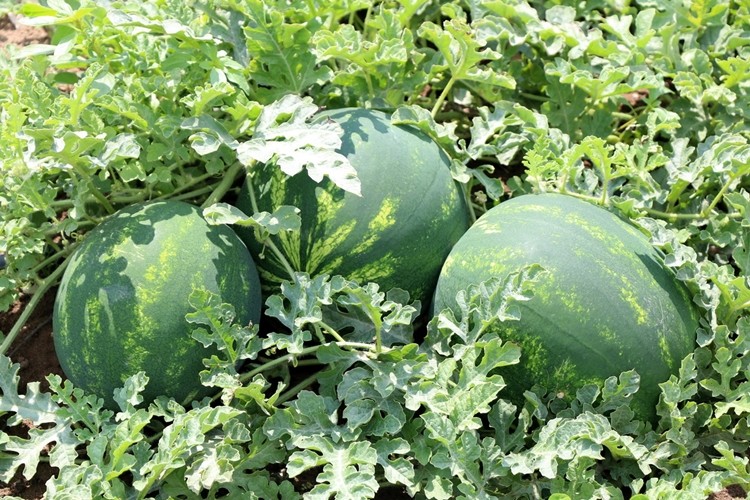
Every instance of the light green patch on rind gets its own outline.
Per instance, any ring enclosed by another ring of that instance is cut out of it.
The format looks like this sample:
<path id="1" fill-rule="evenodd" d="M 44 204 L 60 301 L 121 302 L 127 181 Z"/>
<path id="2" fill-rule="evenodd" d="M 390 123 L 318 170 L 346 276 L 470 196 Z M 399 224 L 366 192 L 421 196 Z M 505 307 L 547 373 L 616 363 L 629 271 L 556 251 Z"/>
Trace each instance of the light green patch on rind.
<path id="1" fill-rule="evenodd" d="M 672 372 L 677 372 L 675 371 L 679 368 L 678 364 L 682 361 L 675 359 L 671 348 L 669 344 L 666 336 L 659 332 L 658 339 L 658 346 L 662 353 L 662 358 Z"/>
<path id="2" fill-rule="evenodd" d="M 336 229 L 325 235 L 323 240 L 316 242 L 311 242 L 311 251 L 308 260 L 302 269 L 313 275 L 324 273 L 331 273 L 335 271 L 330 258 L 337 247 L 342 246 L 354 230 L 356 223 L 355 219 L 340 225 Z"/>
<path id="3" fill-rule="evenodd" d="M 617 334 L 611 327 L 604 325 L 599 329 L 599 333 L 603 339 L 614 344 L 618 338 Z"/>
<path id="4" fill-rule="evenodd" d="M 532 335 L 520 335 L 509 335 L 502 340 L 507 341 L 517 342 L 521 347 L 521 362 L 524 370 L 536 375 L 546 377 L 549 372 L 548 353 L 545 345 L 540 338 Z"/>
<path id="5" fill-rule="evenodd" d="M 259 264 L 258 268 L 258 272 L 262 285 L 264 293 L 272 293 L 279 287 L 284 280 L 288 280 L 291 278 L 287 277 L 281 276 L 272 270 Z"/>
<path id="6" fill-rule="evenodd" d="M 452 190 L 440 205 L 440 212 L 442 217 L 433 219 L 435 224 L 439 224 L 441 220 L 450 220 L 455 215 L 456 206 L 459 206 L 462 202 L 463 193 L 458 190 Z"/>
<path id="7" fill-rule="evenodd" d="M 546 390 L 567 398 L 574 396 L 577 389 L 587 384 L 601 384 L 605 378 L 595 375 L 591 375 L 585 366 L 581 366 L 568 357 L 560 358 L 559 353 L 554 353 L 549 350 L 547 344 L 539 337 L 514 328 L 498 330 L 498 334 L 504 341 L 516 343 L 521 349 L 521 358 L 519 364 L 504 368 L 502 374 L 506 378 L 507 388 L 507 394 L 515 401 L 520 401 L 523 397 L 523 392 L 532 388 L 528 381 L 532 380 Z"/>
<path id="8" fill-rule="evenodd" d="M 287 188 L 287 184 L 283 182 L 285 175 L 280 169 L 274 165 L 270 165 L 265 168 L 272 168 L 274 172 L 270 175 L 273 180 L 270 184 L 270 198 L 275 206 L 282 206 L 288 199 Z"/>
<path id="9" fill-rule="evenodd" d="M 613 267 L 610 262 L 596 261 L 599 270 L 610 278 L 612 283 L 619 282 L 620 286 L 619 290 L 622 303 L 627 304 L 631 309 L 633 314 L 629 316 L 634 318 L 637 324 L 642 325 L 646 325 L 649 321 L 650 315 L 641 302 L 643 298 L 642 293 L 634 284 L 633 278 L 637 277 L 641 279 L 641 284 L 648 282 L 654 278 L 645 272 L 645 267 L 640 264 L 636 257 L 635 264 L 627 267 L 620 265 Z M 628 256 L 632 257 L 635 253 L 629 253 Z M 635 276 L 631 276 L 635 270 Z M 627 274 L 623 273 L 627 270 Z"/>
<path id="10" fill-rule="evenodd" d="M 540 214 L 544 217 L 552 219 L 557 218 L 564 218 L 567 214 L 564 208 L 546 205 L 545 204 L 530 202 L 531 203 L 526 203 L 522 206 L 518 205 L 509 206 L 505 205 L 505 212 L 508 216 L 524 214 L 526 216 L 533 213 Z"/>
<path id="11" fill-rule="evenodd" d="M 611 232 L 607 230 L 612 228 L 611 226 L 607 229 L 594 223 L 588 218 L 579 213 L 573 212 L 567 212 L 562 221 L 563 223 L 580 229 L 588 234 L 592 240 L 600 242 L 612 253 L 628 259 L 633 259 L 633 254 L 625 249 L 620 238 L 618 238 Z"/>
<path id="12" fill-rule="evenodd" d="M 477 233 L 490 234 L 497 233 L 501 232 L 502 226 L 499 220 L 487 217 L 481 217 L 473 224 L 472 228 L 476 228 L 473 231 Z"/>
<path id="13" fill-rule="evenodd" d="M 341 196 L 337 201 L 332 192 L 316 186 L 315 191 L 315 195 L 317 203 L 315 217 L 317 225 L 324 226 L 331 220 L 335 218 L 338 213 L 343 209 L 345 205 Z"/>
<path id="14" fill-rule="evenodd" d="M 592 312 L 590 307 L 587 307 L 575 288 L 570 288 L 563 293 L 559 294 L 559 300 L 566 307 L 566 312 L 576 314 L 582 318 L 586 318 L 590 317 Z M 541 286 L 540 289 L 549 290 L 549 287 Z M 549 297 L 549 293 L 546 293 L 547 297 Z"/>
<path id="15" fill-rule="evenodd" d="M 378 282 L 385 277 L 392 275 L 395 270 L 399 267 L 398 258 L 391 252 L 384 255 L 377 260 L 366 264 L 349 274 L 349 278 L 363 284 L 371 281 Z"/>
<path id="16" fill-rule="evenodd" d="M 172 271 L 175 264 L 173 261 L 178 255 L 177 249 L 174 246 L 174 240 L 167 240 L 161 243 L 163 248 L 157 257 L 157 261 L 147 266 L 143 274 L 144 283 L 137 288 L 137 302 L 140 308 L 145 309 L 159 305 L 159 301 L 163 294 L 164 288 L 169 286 Z"/>
<path id="17" fill-rule="evenodd" d="M 304 260 L 301 252 L 302 244 L 301 238 L 299 232 L 283 232 L 272 238 L 278 242 L 278 246 L 291 266 L 296 269 L 302 269 Z M 271 261 L 279 267 L 282 267 L 281 263 L 275 253 L 269 251 L 264 253 L 264 258 Z M 282 278 L 289 279 L 289 276 L 279 276 Z"/>
<path id="18" fill-rule="evenodd" d="M 638 301 L 638 297 L 632 289 L 622 287 L 620 290 L 620 294 L 624 302 L 632 308 L 636 322 L 640 325 L 644 325 L 648 324 L 649 316 L 647 312 Z"/>
<path id="19" fill-rule="evenodd" d="M 553 370 L 551 377 L 552 390 L 556 393 L 558 397 L 570 399 L 575 396 L 577 390 L 586 385 L 592 384 L 601 386 L 604 381 L 603 377 L 591 376 L 582 376 L 581 367 L 569 359 L 566 359 L 563 363 Z"/>
<path id="20" fill-rule="evenodd" d="M 391 198 L 384 198 L 382 202 L 377 214 L 369 221 L 368 226 L 369 233 L 352 251 L 353 254 L 362 254 L 372 249 L 378 241 L 381 234 L 396 224 L 396 219 L 394 216 L 398 206 L 398 201 Z M 392 274 L 393 269 L 389 270 Z"/>

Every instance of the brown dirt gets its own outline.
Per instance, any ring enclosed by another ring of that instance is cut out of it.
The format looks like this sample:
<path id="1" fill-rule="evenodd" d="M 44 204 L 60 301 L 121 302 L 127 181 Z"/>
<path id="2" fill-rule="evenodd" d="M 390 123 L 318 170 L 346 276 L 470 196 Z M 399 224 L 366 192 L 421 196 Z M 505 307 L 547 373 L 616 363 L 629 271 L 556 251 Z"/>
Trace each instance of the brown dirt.
<path id="1" fill-rule="evenodd" d="M 24 26 L 20 24 L 14 24 L 7 16 L 0 19 L 0 49 L 4 48 L 9 45 L 23 46 L 36 43 L 46 43 L 49 39 L 49 35 L 44 29 L 28 26 Z"/>
<path id="2" fill-rule="evenodd" d="M 62 376 L 62 372 L 54 350 L 51 317 L 55 291 L 51 291 L 43 299 L 12 345 L 8 353 L 12 361 L 20 365 L 19 375 L 20 379 L 19 392 L 24 395 L 28 382 L 39 381 L 42 389 L 47 390 L 46 375 L 53 373 Z M 29 480 L 25 480 L 19 473 L 9 484 L 0 483 L 0 498 L 11 495 L 27 499 L 40 499 L 44 495 L 46 482 L 57 470 L 42 462 L 37 469 L 37 474 Z M 23 300 L 6 313 L 0 313 L 0 331 L 8 334 L 27 301 Z M 24 429 L 14 429 L 16 433 Z"/>
<path id="3" fill-rule="evenodd" d="M 54 299 L 54 289 L 44 297 L 12 345 L 8 353 L 12 360 L 20 365 L 20 391 L 25 392 L 27 383 L 33 381 L 40 381 L 42 390 L 48 390 L 48 385 L 45 379 L 46 375 L 53 373 L 63 375 L 55 353 L 52 337 L 52 327 L 51 318 Z M 9 311 L 0 315 L 0 332 L 9 332 L 26 303 L 25 298 Z"/>
<path id="4" fill-rule="evenodd" d="M 711 494 L 708 498 L 708 500 L 729 500 L 742 499 L 747 498 L 747 494 L 741 485 L 731 485 L 724 489 L 719 492 Z"/>

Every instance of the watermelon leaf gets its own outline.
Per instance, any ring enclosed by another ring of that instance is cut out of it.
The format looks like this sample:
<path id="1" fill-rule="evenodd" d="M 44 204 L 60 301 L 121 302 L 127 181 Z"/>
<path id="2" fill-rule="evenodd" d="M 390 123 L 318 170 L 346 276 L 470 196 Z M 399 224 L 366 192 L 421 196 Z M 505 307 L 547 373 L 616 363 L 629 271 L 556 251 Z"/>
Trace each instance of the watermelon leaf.
<path id="1" fill-rule="evenodd" d="M 267 308 L 266 315 L 280 320 L 290 333 L 271 333 L 265 343 L 287 350 L 291 353 L 301 353 L 304 343 L 313 339 L 308 328 L 318 326 L 323 322 L 322 308 L 332 303 L 332 296 L 346 287 L 344 278 L 335 277 L 330 280 L 328 276 L 320 275 L 312 278 L 302 273 L 296 273 L 293 282 L 284 282 L 281 287 L 281 294 L 269 297 L 266 302 Z"/>
<path id="2" fill-rule="evenodd" d="M 394 288 L 386 294 L 378 290 L 377 284 L 369 283 L 362 287 L 349 285 L 338 293 L 332 306 L 323 309 L 324 319 L 329 325 L 341 333 L 346 332 L 345 338 L 357 342 L 375 342 L 389 348 L 396 343 L 408 344 L 413 341 L 413 320 L 419 313 L 420 305 L 418 301 L 410 305 L 406 305 L 409 301 L 408 292 Z M 396 297 L 395 301 L 389 298 Z"/>
<path id="3" fill-rule="evenodd" d="M 313 497 L 328 498 L 332 495 L 347 498 L 372 498 L 378 487 L 375 478 L 375 465 L 377 461 L 377 452 L 368 441 L 355 440 L 356 436 L 339 424 L 334 412 L 338 402 L 331 398 L 325 398 L 308 391 L 303 391 L 298 398 L 289 408 L 278 412 L 269 418 L 264 427 L 267 436 L 277 438 L 285 435 L 289 435 L 289 440 L 297 449 L 290 456 L 288 465 L 290 476 L 294 477 L 305 471 L 315 467 L 323 467 L 317 478 L 317 484 L 310 493 Z"/>
<path id="4" fill-rule="evenodd" d="M 41 424 L 54 423 L 57 406 L 49 394 L 40 391 L 39 384 L 34 384 L 27 387 L 27 394 L 23 395 L 18 393 L 19 375 L 20 364 L 12 362 L 9 357 L 2 355 L 0 359 L 0 387 L 3 397 L 0 401 L 0 412 L 11 412 L 16 413 L 18 419 L 27 419 Z"/>
<path id="5" fill-rule="evenodd" d="M 209 291 L 196 289 L 190 294 L 188 301 L 195 311 L 187 314 L 186 319 L 190 323 L 204 326 L 194 331 L 193 336 L 202 342 L 204 348 L 214 343 L 225 356 L 229 364 L 233 366 L 243 359 L 255 359 L 260 349 L 260 341 L 257 337 L 257 325 L 239 325 L 236 321 L 235 309 L 231 304 L 221 303 L 218 295 Z M 211 331 L 205 330 L 206 325 Z"/>
<path id="6" fill-rule="evenodd" d="M 30 430 L 27 437 L 7 434 L 0 430 L 0 480 L 9 483 L 19 469 L 23 467 L 23 476 L 28 480 L 35 475 L 42 453 L 49 449 L 55 465 L 59 467 L 73 463 L 77 455 L 74 448 L 80 443 L 72 430 L 70 417 L 66 415 L 67 409 L 59 413 L 60 407 L 49 393 L 41 392 L 38 381 L 28 384 L 25 394 L 19 394 L 19 365 L 6 356 L 0 354 L 0 413 L 8 415 L 9 426 L 16 426 L 24 420 L 35 422 L 35 428 Z"/>
<path id="7" fill-rule="evenodd" d="M 319 84 L 329 79 L 331 75 L 328 68 L 316 65 L 316 59 L 310 51 L 297 51 L 300 42 L 309 39 L 310 33 L 304 24 L 287 22 L 284 12 L 271 7 L 265 2 L 252 0 L 244 4 L 231 5 L 230 9 L 242 14 L 243 20 L 243 33 L 246 45 L 243 49 L 247 55 L 250 72 L 250 77 L 257 92 L 275 99 L 291 93 L 302 94 L 314 84 Z"/>
<path id="8" fill-rule="evenodd" d="M 457 318 L 451 309 L 445 309 L 439 312 L 431 323 L 426 341 L 428 345 L 444 354 L 448 352 L 447 347 L 456 341 L 463 346 L 469 346 L 478 342 L 493 323 L 518 320 L 520 315 L 516 302 L 529 300 L 533 295 L 534 282 L 543 277 L 545 270 L 537 264 L 531 264 L 518 272 L 509 274 L 505 279 L 494 278 L 458 292 L 456 298 L 460 312 Z"/>
<path id="9" fill-rule="evenodd" d="M 203 215 L 210 224 L 234 224 L 244 227 L 250 227 L 254 229 L 259 240 L 263 240 L 270 235 L 275 235 L 283 231 L 299 231 L 301 224 L 298 208 L 286 205 L 278 207 L 273 213 L 261 212 L 248 216 L 234 206 L 223 202 L 219 202 L 203 209 Z"/>
<path id="10" fill-rule="evenodd" d="M 322 466 L 322 470 L 317 477 L 317 483 L 307 495 L 310 499 L 345 498 L 372 498 L 378 489 L 378 484 L 375 478 L 375 466 L 377 459 L 377 452 L 367 441 L 359 441 L 346 444 L 342 443 L 337 443 L 324 436 L 307 436 L 309 437 L 295 439 L 297 446 L 303 450 L 292 453 L 288 465 L 290 477 L 294 477 L 311 468 Z"/>
<path id="11" fill-rule="evenodd" d="M 175 415 L 173 422 L 165 428 L 157 444 L 155 453 L 148 462 L 137 472 L 133 485 L 136 490 L 147 493 L 160 481 L 164 480 L 169 474 L 182 467 L 187 463 L 191 463 L 203 457 L 205 452 L 197 455 L 190 453 L 193 448 L 204 444 L 206 439 L 205 435 L 212 429 L 222 426 L 231 419 L 238 416 L 241 411 L 228 407 L 204 407 L 190 412 Z"/>
<path id="12" fill-rule="evenodd" d="M 243 361 L 256 359 L 262 348 L 262 341 L 258 336 L 258 325 L 242 325 L 237 323 L 235 309 L 231 304 L 221 303 L 217 295 L 206 290 L 195 289 L 187 299 L 195 311 L 186 314 L 186 319 L 190 324 L 201 325 L 192 331 L 192 336 L 206 348 L 214 346 L 219 350 L 219 355 L 212 355 L 203 361 L 206 368 L 200 374 L 202 385 L 219 387 L 223 389 L 222 398 L 227 404 L 239 391 L 245 394 L 249 392 L 248 388 L 244 387 L 237 369 Z M 267 389 L 263 383 L 262 390 Z"/>
<path id="13" fill-rule="evenodd" d="M 334 184 L 347 191 L 361 196 L 361 187 L 355 171 L 346 157 L 336 151 L 341 145 L 342 130 L 336 123 L 329 121 L 310 123 L 309 120 L 318 109 L 309 97 L 304 99 L 289 95 L 264 108 L 256 124 L 253 138 L 240 144 L 237 148 L 238 159 L 250 169 L 255 162 L 266 163 L 273 161 L 286 175 L 293 176 L 306 169 L 309 176 L 316 182 L 320 182 L 324 176 L 329 178 Z"/>

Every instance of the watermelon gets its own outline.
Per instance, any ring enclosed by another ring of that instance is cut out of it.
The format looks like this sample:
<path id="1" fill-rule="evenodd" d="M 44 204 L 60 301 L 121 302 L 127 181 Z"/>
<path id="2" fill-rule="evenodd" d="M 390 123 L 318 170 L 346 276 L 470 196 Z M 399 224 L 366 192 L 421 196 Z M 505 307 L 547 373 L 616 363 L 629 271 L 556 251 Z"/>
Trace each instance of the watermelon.
<path id="1" fill-rule="evenodd" d="M 533 263 L 539 263 L 546 271 L 533 287 L 534 297 L 519 304 L 520 320 L 500 323 L 493 327 L 496 334 L 519 345 L 522 351 L 520 363 L 504 370 L 508 399 L 517 403 L 523 402 L 523 392 L 535 386 L 567 398 L 574 397 L 577 389 L 588 383 L 602 384 L 606 378 L 634 368 L 640 377 L 640 388 L 631 406 L 643 418 L 652 419 L 660 390 L 658 385 L 677 372 L 682 359 L 695 349 L 699 313 L 686 289 L 665 266 L 663 258 L 643 234 L 611 212 L 574 197 L 558 194 L 522 195 L 500 204 L 481 216 L 455 246 L 443 266 L 435 292 L 435 309 L 457 308 L 456 295 L 462 289 L 493 277 L 502 278 Z"/>
<path id="2" fill-rule="evenodd" d="M 210 391 L 200 384 L 199 373 L 203 368 L 202 359 L 215 353 L 191 337 L 193 326 L 186 321 L 185 315 L 192 310 L 187 298 L 194 289 L 208 290 L 236 308 L 237 320 L 244 324 L 259 322 L 261 303 L 259 278 L 249 251 L 230 227 L 207 224 L 198 207 L 178 201 L 164 201 L 134 205 L 124 208 L 103 222 L 88 234 L 75 252 L 61 279 L 53 310 L 54 346 L 64 373 L 75 385 L 104 399 L 108 406 L 113 407 L 112 390 L 122 386 L 126 378 L 142 370 L 150 379 L 143 396 L 147 402 L 162 394 L 182 401 L 207 395 Z"/>
<path id="3" fill-rule="evenodd" d="M 283 204 L 301 209 L 302 226 L 299 233 L 284 233 L 272 238 L 294 271 L 342 276 L 360 283 L 377 282 L 383 291 L 398 287 L 409 292 L 411 297 L 426 302 L 430 299 L 442 265 L 451 248 L 470 224 L 470 216 L 461 187 L 453 179 L 450 172 L 450 159 L 438 145 L 415 127 L 393 125 L 388 115 L 379 111 L 350 108 L 319 113 L 316 120 L 334 120 L 343 128 L 344 134 L 340 152 L 349 159 L 361 182 L 361 197 L 344 191 L 326 179 L 319 185 L 303 173 L 289 178 L 273 164 L 259 165 L 249 172 L 248 178 L 235 203 L 245 213 L 253 213 L 251 195 L 256 199 L 258 211 L 272 212 Z M 277 290 L 280 282 L 291 278 L 281 262 L 255 240 L 251 231 L 238 230 L 256 260 L 264 288 L 271 292 Z"/>

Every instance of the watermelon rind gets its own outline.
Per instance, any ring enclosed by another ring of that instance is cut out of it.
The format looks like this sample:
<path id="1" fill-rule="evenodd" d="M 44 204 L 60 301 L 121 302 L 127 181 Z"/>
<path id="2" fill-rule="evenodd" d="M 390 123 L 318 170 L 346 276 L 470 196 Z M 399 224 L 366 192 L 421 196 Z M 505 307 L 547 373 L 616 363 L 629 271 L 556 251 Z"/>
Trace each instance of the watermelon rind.
<path id="1" fill-rule="evenodd" d="M 449 157 L 431 138 L 413 126 L 392 124 L 389 116 L 381 111 L 357 108 L 347 108 L 322 112 L 314 119 L 335 121 L 342 127 L 344 134 L 339 152 L 346 156 L 356 171 L 361 184 L 361 196 L 340 189 L 327 179 L 318 184 L 303 172 L 290 178 L 271 162 L 253 167 L 236 201 L 237 206 L 246 213 L 254 213 L 251 196 L 257 201 L 257 211 L 274 212 L 279 206 L 290 205 L 299 208 L 302 220 L 300 232 L 284 232 L 271 238 L 293 270 L 314 275 L 340 275 L 360 283 L 375 282 L 385 291 L 398 287 L 409 292 L 412 299 L 429 302 L 442 264 L 453 245 L 470 225 L 470 214 L 461 186 L 451 177 Z M 277 291 L 281 282 L 290 279 L 288 268 L 271 252 L 266 251 L 251 231 L 239 229 L 239 233 L 251 251 L 259 268 L 262 283 L 268 294 Z"/>
<path id="2" fill-rule="evenodd" d="M 108 406 L 113 406 L 113 390 L 122 386 L 125 380 L 141 370 L 150 378 L 142 397 L 148 402 L 161 395 L 172 397 L 180 402 L 210 394 L 210 389 L 201 385 L 199 373 L 204 367 L 201 360 L 215 353 L 191 337 L 192 327 L 184 317 L 192 310 L 187 299 L 195 289 L 216 293 L 220 300 L 235 307 L 237 320 L 243 324 L 256 323 L 260 320 L 261 299 L 258 274 L 247 248 L 231 228 L 221 225 L 208 225 L 198 207 L 180 201 L 162 201 L 132 205 L 120 210 L 88 233 L 72 257 L 62 277 L 54 305 L 53 324 L 55 350 L 65 375 L 77 386 L 104 399 Z"/>
<path id="3" fill-rule="evenodd" d="M 579 388 L 590 383 L 601 385 L 605 379 L 633 369 L 640 375 L 640 389 L 633 398 L 632 407 L 643 418 L 653 420 L 660 390 L 659 385 L 678 371 L 681 362 L 696 346 L 696 334 L 699 324 L 699 311 L 687 289 L 665 265 L 663 256 L 638 229 L 609 211 L 572 196 L 547 193 L 525 195 L 513 198 L 489 210 L 466 232 L 446 259 L 435 291 L 435 310 L 457 309 L 456 294 L 463 289 L 493 277 L 503 278 L 531 264 L 540 264 L 546 273 L 532 286 L 533 298 L 518 304 L 521 320 L 497 323 L 492 330 L 504 339 L 520 345 L 522 352 L 520 364 L 502 369 L 507 384 L 506 397 L 517 404 L 524 403 L 523 393 L 535 386 L 563 398 L 571 399 Z"/>

